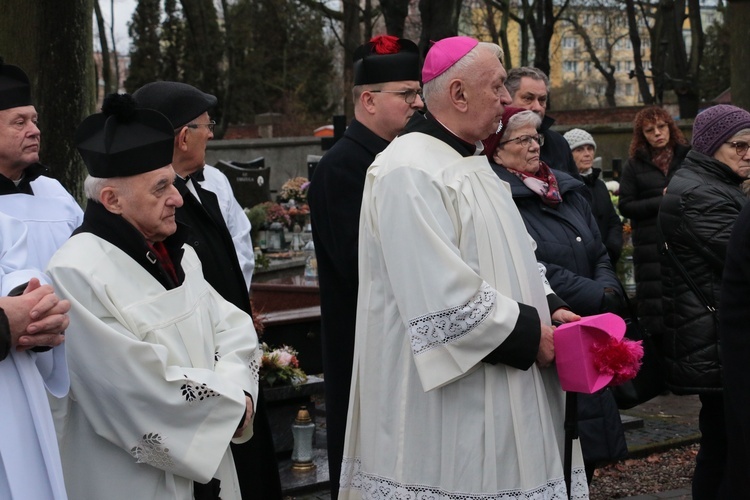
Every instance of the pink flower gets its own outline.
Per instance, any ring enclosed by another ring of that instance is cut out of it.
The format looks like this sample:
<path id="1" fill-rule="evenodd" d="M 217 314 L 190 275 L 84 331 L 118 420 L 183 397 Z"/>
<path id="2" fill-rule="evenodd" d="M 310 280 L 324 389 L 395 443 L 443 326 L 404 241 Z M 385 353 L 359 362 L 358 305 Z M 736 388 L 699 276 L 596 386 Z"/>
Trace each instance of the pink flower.
<path id="1" fill-rule="evenodd" d="M 278 365 L 281 367 L 291 366 L 294 359 L 294 355 L 286 351 L 280 350 L 277 353 Z"/>

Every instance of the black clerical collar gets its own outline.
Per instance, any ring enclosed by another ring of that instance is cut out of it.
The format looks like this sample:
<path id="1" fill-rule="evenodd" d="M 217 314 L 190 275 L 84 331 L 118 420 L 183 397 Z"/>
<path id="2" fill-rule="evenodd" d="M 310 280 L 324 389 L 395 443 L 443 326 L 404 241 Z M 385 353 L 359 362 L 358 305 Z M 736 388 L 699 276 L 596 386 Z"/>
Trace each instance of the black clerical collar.
<path id="1" fill-rule="evenodd" d="M 408 123 L 401 135 L 404 135 L 411 132 L 418 132 L 426 134 L 444 142 L 453 148 L 462 156 L 466 157 L 473 156 L 476 151 L 476 145 L 464 141 L 446 128 L 433 116 L 428 112 L 423 115 L 420 113 L 415 113 L 412 118 Z"/>
<path id="2" fill-rule="evenodd" d="M 201 167 L 200 169 L 188 175 L 184 176 L 180 175 L 181 174 L 176 174 L 175 181 L 181 181 L 185 184 L 192 179 L 194 183 L 198 183 L 205 180 L 204 171 L 204 167 Z"/>
<path id="3" fill-rule="evenodd" d="M 181 262 L 184 251 L 182 247 L 187 240 L 188 232 L 187 228 L 178 222 L 176 232 L 164 240 L 164 244 L 174 265 L 178 278 L 178 284 L 169 278 L 167 274 L 155 258 L 150 254 L 151 250 L 142 234 L 121 215 L 111 213 L 101 204 L 92 200 L 88 200 L 82 225 L 74 231 L 73 235 L 84 233 L 90 233 L 109 242 L 124 252 L 145 269 L 167 289 L 175 288 L 184 280 L 184 272 L 181 266 Z"/>
<path id="4" fill-rule="evenodd" d="M 24 194 L 33 195 L 33 191 L 31 188 L 30 183 L 38 178 L 38 177 L 47 173 L 48 169 L 39 163 L 34 163 L 26 168 L 23 172 L 22 177 L 18 185 L 12 180 L 0 174 L 0 195 L 13 194 Z"/>

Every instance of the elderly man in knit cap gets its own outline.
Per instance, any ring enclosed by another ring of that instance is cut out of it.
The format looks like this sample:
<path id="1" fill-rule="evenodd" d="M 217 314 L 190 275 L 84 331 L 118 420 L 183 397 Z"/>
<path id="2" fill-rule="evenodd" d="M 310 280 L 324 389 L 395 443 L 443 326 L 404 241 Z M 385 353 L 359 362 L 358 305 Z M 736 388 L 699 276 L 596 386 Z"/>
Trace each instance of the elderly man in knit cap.
<path id="1" fill-rule="evenodd" d="M 694 121 L 691 150 L 668 185 L 660 206 L 658 221 L 665 246 L 662 253 L 662 301 L 665 325 L 663 350 L 665 355 L 668 387 L 676 394 L 698 394 L 702 404 L 699 419 L 701 440 L 693 481 L 693 499 L 735 498 L 722 490 L 725 474 L 727 447 L 719 337 L 717 327 L 720 291 L 728 244 L 734 223 L 747 200 L 741 189 L 742 182 L 750 176 L 750 113 L 734 106 L 718 105 L 701 112 Z"/>
<path id="2" fill-rule="evenodd" d="M 53 257 L 47 269 L 61 295 L 71 301 L 71 320 L 81 330 L 67 342 L 71 381 L 70 396 L 54 402 L 57 429 L 69 497 L 77 499 L 241 499 L 229 442 L 245 442 L 251 437 L 253 408 L 258 392 L 259 351 L 251 317 L 222 298 L 204 279 L 199 259 L 186 241 L 185 229 L 175 219 L 175 212 L 184 202 L 173 184 L 175 176 L 171 163 L 175 132 L 169 120 L 155 110 L 137 109 L 130 95 L 111 95 L 104 101 L 103 112 L 86 118 L 76 131 L 76 143 L 90 173 L 84 184 L 88 200 L 83 224 Z"/>
<path id="3" fill-rule="evenodd" d="M 465 37 L 451 37 L 439 41 L 430 48 L 421 71 L 427 114 L 414 120 L 375 160 L 367 174 L 361 210 L 359 249 L 360 276 L 353 377 L 340 495 L 347 498 L 525 498 L 532 495 L 542 498 L 566 498 L 563 464 L 563 394 L 555 371 L 552 321 L 566 322 L 579 319 L 552 293 L 535 258 L 534 247 L 508 189 L 495 175 L 482 151 L 482 140 L 498 130 L 504 108 L 509 102 L 500 47 Z M 589 498 L 579 445 L 573 442 L 572 497 Z"/>
<path id="4" fill-rule="evenodd" d="M 314 241 L 317 258 L 321 303 L 323 362 L 325 378 L 327 444 L 332 498 L 336 499 L 342 457 L 353 359 L 358 277 L 357 257 L 359 229 L 359 215 L 366 170 L 375 158 L 402 130 L 411 117 L 424 105 L 421 96 L 419 50 L 413 42 L 387 35 L 376 37 L 358 48 L 354 56 L 354 118 L 343 136 L 323 157 L 315 169 L 308 192 Z"/>
<path id="5" fill-rule="evenodd" d="M 132 95 L 140 107 L 155 109 L 163 114 L 171 121 L 175 134 L 172 165 L 176 173 L 175 184 L 183 198 L 183 206 L 176 209 L 176 220 L 189 228 L 188 244 L 192 246 L 201 261 L 204 277 L 222 297 L 247 313 L 251 314 L 249 290 L 254 264 L 254 260 L 249 221 L 236 199 L 226 176 L 217 169 L 204 163 L 207 142 L 213 137 L 214 120 L 210 120 L 209 111 L 217 105 L 217 98 L 185 83 L 164 81 L 146 84 Z M 256 412 L 252 439 L 246 443 L 231 445 L 244 499 L 275 500 L 281 497 L 281 486 L 271 430 L 262 393 L 256 401 Z"/>
<path id="6" fill-rule="evenodd" d="M 58 181 L 47 176 L 47 168 L 39 163 L 41 133 L 37 125 L 37 113 L 32 101 L 30 84 L 27 75 L 17 66 L 6 64 L 0 58 L 0 211 L 24 222 L 28 228 L 27 243 L 27 265 L 43 271 L 50 257 L 81 223 L 82 213 L 80 206 Z"/>
<path id="7" fill-rule="evenodd" d="M 613 267 L 615 267 L 622 251 L 623 244 L 622 223 L 614 207 L 607 187 L 599 177 L 602 169 L 594 167 L 594 157 L 597 146 L 591 134 L 579 128 L 574 128 L 565 133 L 563 137 L 568 141 L 580 177 L 587 186 L 590 196 L 591 207 L 604 244 L 606 248 Z"/>

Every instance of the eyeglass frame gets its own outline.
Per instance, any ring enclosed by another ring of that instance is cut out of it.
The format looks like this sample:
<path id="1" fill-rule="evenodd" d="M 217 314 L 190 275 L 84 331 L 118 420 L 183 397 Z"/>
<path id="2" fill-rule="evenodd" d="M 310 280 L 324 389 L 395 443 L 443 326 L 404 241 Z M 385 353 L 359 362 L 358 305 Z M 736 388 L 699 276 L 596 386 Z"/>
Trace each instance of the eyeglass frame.
<path id="1" fill-rule="evenodd" d="M 369 90 L 369 92 L 374 93 L 386 93 L 401 94 L 405 102 L 410 105 L 415 103 L 417 95 L 424 101 L 421 88 L 420 90 L 406 89 L 408 90 Z M 407 96 L 414 94 L 414 99 L 410 102 Z"/>
<path id="2" fill-rule="evenodd" d="M 537 134 L 536 136 L 530 135 L 524 135 L 498 143 L 497 147 L 511 142 L 515 142 L 522 146 L 527 148 L 531 146 L 531 141 L 535 139 L 540 147 L 544 145 L 545 139 L 544 134 Z"/>
<path id="3" fill-rule="evenodd" d="M 744 157 L 750 147 L 750 143 L 746 141 L 728 141 L 724 143 L 733 147 L 736 153 L 740 158 Z M 740 148 L 744 149 L 740 152 Z"/>
<path id="4" fill-rule="evenodd" d="M 216 121 L 215 120 L 211 120 L 207 123 L 190 123 L 185 125 L 185 127 L 192 129 L 196 129 L 202 126 L 206 126 L 211 133 L 213 133 L 216 125 Z"/>

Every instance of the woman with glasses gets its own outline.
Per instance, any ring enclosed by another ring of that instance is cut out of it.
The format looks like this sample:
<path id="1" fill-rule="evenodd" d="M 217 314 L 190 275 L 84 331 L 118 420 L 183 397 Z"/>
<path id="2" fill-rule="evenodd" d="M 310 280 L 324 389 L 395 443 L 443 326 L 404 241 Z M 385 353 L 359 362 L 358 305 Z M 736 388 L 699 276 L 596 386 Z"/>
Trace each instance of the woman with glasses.
<path id="1" fill-rule="evenodd" d="M 605 312 L 622 313 L 622 290 L 611 263 L 585 193 L 586 187 L 584 183 L 561 171 L 553 170 L 540 159 L 540 150 L 544 137 L 536 132 L 541 120 L 534 112 L 507 106 L 501 120 L 501 130 L 485 141 L 485 151 L 496 174 L 510 185 L 512 195 L 529 233 L 536 243 L 536 258 L 546 269 L 545 275 L 555 293 L 566 302 L 572 311 L 582 316 L 596 315 Z M 594 395 L 578 395 L 578 428 L 587 476 L 590 483 L 597 462 L 623 458 L 627 452 L 624 434 L 616 404 L 610 391 L 606 389 Z"/>
<path id="2" fill-rule="evenodd" d="M 657 244 L 656 218 L 665 188 L 690 149 L 682 133 L 669 113 L 660 107 L 645 107 L 635 115 L 634 129 L 629 152 L 630 157 L 625 164 L 620 178 L 619 205 L 620 214 L 630 220 L 632 231 L 634 273 L 638 315 L 642 325 L 653 335 L 660 336 L 663 332 L 661 297 L 660 259 Z"/>
<path id="3" fill-rule="evenodd" d="M 702 405 L 699 417 L 699 426 L 702 436 L 693 479 L 693 496 L 694 500 L 737 497 L 720 490 L 724 475 L 727 453 L 727 437 L 725 429 L 722 383 L 723 376 L 717 327 L 722 279 L 730 234 L 740 212 L 748 201 L 740 186 L 750 175 L 750 112 L 730 105 L 718 105 L 704 111 L 696 117 L 693 128 L 692 149 L 671 181 L 661 202 L 658 221 L 665 244 L 662 265 L 663 304 L 665 328 L 663 342 L 667 385 L 675 394 L 699 394 Z"/>

